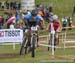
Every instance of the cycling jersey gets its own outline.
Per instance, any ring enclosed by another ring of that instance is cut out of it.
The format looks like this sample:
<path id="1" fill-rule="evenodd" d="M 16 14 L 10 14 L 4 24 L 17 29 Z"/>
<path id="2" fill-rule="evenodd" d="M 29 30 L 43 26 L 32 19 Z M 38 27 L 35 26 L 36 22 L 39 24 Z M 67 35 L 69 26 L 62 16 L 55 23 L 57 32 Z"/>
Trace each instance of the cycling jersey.
<path id="1" fill-rule="evenodd" d="M 59 20 L 54 21 L 50 22 L 49 31 L 51 31 L 51 23 L 53 23 L 53 27 L 55 31 L 59 31 L 60 27 L 60 25 Z"/>
<path id="2" fill-rule="evenodd" d="M 60 25 L 58 21 L 53 21 L 54 25 L 53 24 L 54 27 L 55 32 L 59 27 Z"/>
<path id="3" fill-rule="evenodd" d="M 28 24 L 26 24 L 30 27 L 33 25 L 39 24 L 40 25 L 39 23 L 40 23 L 41 20 L 42 22 L 43 18 L 39 15 L 38 15 L 34 18 L 33 19 L 31 14 L 26 14 L 28 15 L 24 15 L 23 18 L 24 19 L 28 21 Z"/>

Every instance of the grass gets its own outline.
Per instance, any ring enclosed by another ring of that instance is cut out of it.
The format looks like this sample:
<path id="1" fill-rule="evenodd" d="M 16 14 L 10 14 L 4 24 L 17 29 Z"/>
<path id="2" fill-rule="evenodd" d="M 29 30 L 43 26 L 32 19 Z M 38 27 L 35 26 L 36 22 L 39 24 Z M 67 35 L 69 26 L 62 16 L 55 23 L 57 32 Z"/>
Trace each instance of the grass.
<path id="1" fill-rule="evenodd" d="M 7 54 L 6 53 L 9 53 L 11 56 L 10 58 L 8 58 L 8 55 L 5 55 L 5 57 L 4 58 L 1 58 L 1 55 L 0 55 L 0 63 L 10 63 L 11 62 L 11 63 L 44 63 L 45 62 L 45 63 L 50 63 L 51 60 L 61 60 L 61 58 L 57 58 L 56 56 L 55 58 L 52 58 L 52 56 L 51 56 L 51 51 L 48 52 L 46 47 L 39 47 L 38 49 L 36 49 L 36 55 L 35 58 L 31 58 L 31 54 L 30 53 L 26 55 L 23 55 L 23 56 L 18 56 L 19 55 L 12 57 L 11 53 L 13 53 L 13 56 L 16 53 L 16 54 L 19 54 L 19 49 L 21 48 L 18 45 L 16 45 L 16 49 L 14 51 L 11 46 L 2 46 L 0 47 L 0 50 L 1 51 L 0 54 L 3 54 L 3 53 Z M 66 49 L 66 50 L 63 50 L 63 49 L 58 49 L 55 52 L 56 55 L 63 55 L 63 56 L 72 56 L 72 57 L 75 57 L 75 56 L 73 56 L 75 54 L 74 52 L 75 52 L 75 49 Z M 62 60 L 66 60 L 64 58 Z M 2 53 L 2 52 L 4 52 Z M 63 52 L 65 52 L 63 53 Z M 12 57 L 12 58 L 11 58 Z M 52 62 L 51 62 L 52 63 Z M 53 62 L 54 63 L 54 62 Z M 56 62 L 55 62 L 56 63 Z M 66 62 L 65 63 L 66 63 Z"/>

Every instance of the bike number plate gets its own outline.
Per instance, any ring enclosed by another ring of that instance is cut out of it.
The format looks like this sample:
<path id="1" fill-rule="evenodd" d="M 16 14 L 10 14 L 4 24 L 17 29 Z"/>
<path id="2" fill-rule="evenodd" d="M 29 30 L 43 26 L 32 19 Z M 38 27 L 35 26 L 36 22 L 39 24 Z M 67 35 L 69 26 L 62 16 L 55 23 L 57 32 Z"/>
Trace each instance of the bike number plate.
<path id="1" fill-rule="evenodd" d="M 32 32 L 33 31 L 37 31 L 37 27 L 31 27 Z"/>
<path id="2" fill-rule="evenodd" d="M 26 34 L 28 31 L 28 29 L 26 29 L 25 32 Z"/>

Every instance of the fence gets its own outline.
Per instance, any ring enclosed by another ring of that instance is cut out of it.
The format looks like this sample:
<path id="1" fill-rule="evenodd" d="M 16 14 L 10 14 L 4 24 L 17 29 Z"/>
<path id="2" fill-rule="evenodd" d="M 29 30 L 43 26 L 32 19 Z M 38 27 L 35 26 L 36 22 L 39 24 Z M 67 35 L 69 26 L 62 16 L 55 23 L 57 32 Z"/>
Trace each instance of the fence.
<path id="1" fill-rule="evenodd" d="M 60 42 L 64 44 L 64 46 L 63 47 L 60 46 L 60 47 L 56 46 L 47 45 L 50 37 L 50 33 L 48 35 L 42 35 L 42 36 L 39 36 L 40 39 L 39 44 L 40 46 L 46 46 L 46 47 L 64 48 L 65 49 L 65 48 L 75 47 L 75 46 L 66 46 L 67 43 L 75 43 L 75 38 L 74 35 L 75 35 L 75 32 L 70 32 L 70 33 L 65 32 L 65 33 L 59 33 L 60 39 L 61 41 Z M 15 44 L 21 44 L 15 41 L 12 42 L 12 40 L 8 41 L 8 44 L 7 41 L 4 42 L 4 43 L 2 42 L 4 45 L 13 45 L 13 49 L 15 49 Z M 6 37 L 6 34 L 4 33 L 5 32 L 5 30 L 0 30 L 0 43 L 2 41 L 2 38 L 4 40 L 4 39 L 6 40 L 5 38 L 3 38 L 4 36 L 2 36 L 2 34 L 5 34 Z M 14 31 L 10 29 L 10 30 L 7 31 Z M 9 35 L 11 35 L 11 33 L 9 32 Z M 20 33 L 21 36 L 23 33 Z M 54 52 L 51 53 L 54 55 Z M 44 43 L 47 43 L 47 44 L 44 44 Z M 10 38 L 8 37 L 7 39 Z M 10 37 L 13 38 L 13 37 Z M 43 38 L 41 39 L 41 38 Z M 18 30 L 18 29 L 17 29 Z M 3 31 L 4 31 L 4 32 Z M 1 36 L 2 36 L 2 37 Z M 45 39 L 44 39 L 45 38 Z M 5 42 L 6 42 L 6 43 Z"/>
<path id="2" fill-rule="evenodd" d="M 41 43 L 39 44 L 40 46 L 51 47 L 52 49 L 52 55 L 54 55 L 54 49 L 53 51 L 54 47 L 57 48 L 63 48 L 65 51 L 65 48 L 75 48 L 75 46 L 74 45 L 71 45 L 72 43 L 75 43 L 75 39 L 74 35 L 75 37 L 75 32 L 65 32 L 67 31 L 64 32 L 59 34 L 60 39 L 61 41 L 64 45 L 62 47 L 60 46 L 61 47 L 52 45 L 42 44 Z M 47 39 L 47 44 L 49 39 L 48 35 L 45 36 L 41 36 L 44 37 L 48 38 Z M 65 27 L 63 28 L 69 29 L 70 27 Z M 71 46 L 67 46 L 66 44 L 69 44 L 70 42 L 70 44 Z M 74 26 L 70 28 L 74 29 L 75 27 L 75 26 Z M 49 33 L 49 35 L 50 35 L 50 34 Z M 52 43 L 53 43 L 53 42 L 52 41 Z"/>

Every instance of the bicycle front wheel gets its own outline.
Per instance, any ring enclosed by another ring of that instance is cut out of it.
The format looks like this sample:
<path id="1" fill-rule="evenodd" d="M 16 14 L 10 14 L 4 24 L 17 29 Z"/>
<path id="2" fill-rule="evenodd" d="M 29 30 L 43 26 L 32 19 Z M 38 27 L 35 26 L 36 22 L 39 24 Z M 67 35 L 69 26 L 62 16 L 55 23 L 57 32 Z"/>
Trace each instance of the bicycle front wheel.
<path id="1" fill-rule="evenodd" d="M 32 40 L 31 44 L 32 43 L 31 45 L 32 47 L 32 57 L 35 57 L 35 47 L 36 37 L 37 36 L 33 35 Z"/>

